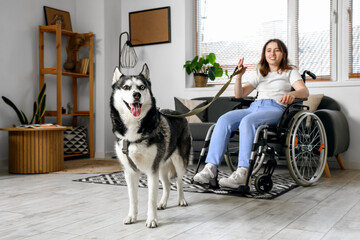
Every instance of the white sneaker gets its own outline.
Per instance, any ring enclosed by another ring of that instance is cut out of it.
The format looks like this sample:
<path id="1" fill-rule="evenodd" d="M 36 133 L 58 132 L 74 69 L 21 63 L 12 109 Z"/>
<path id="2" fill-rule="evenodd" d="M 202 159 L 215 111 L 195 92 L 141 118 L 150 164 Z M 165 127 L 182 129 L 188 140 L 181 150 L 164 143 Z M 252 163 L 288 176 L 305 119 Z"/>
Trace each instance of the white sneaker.
<path id="1" fill-rule="evenodd" d="M 225 178 L 221 178 L 219 181 L 219 185 L 222 187 L 232 188 L 236 189 L 239 188 L 240 185 L 245 185 L 247 176 L 248 174 L 248 168 L 242 167 L 240 167 L 229 176 L 231 177 Z M 250 191 L 252 191 L 251 178 L 250 176 L 249 183 Z"/>
<path id="2" fill-rule="evenodd" d="M 198 173 L 194 176 L 194 181 L 202 184 L 206 184 L 210 182 L 210 180 L 215 178 L 217 175 L 217 167 L 214 165 L 210 163 L 207 163 L 202 171 Z"/>

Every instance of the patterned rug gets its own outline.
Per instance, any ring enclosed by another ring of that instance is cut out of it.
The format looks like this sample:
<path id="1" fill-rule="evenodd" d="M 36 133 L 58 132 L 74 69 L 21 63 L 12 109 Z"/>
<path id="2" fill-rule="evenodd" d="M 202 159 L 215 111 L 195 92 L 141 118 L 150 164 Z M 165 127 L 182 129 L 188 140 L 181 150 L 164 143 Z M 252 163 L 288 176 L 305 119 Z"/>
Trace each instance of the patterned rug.
<path id="1" fill-rule="evenodd" d="M 183 185 L 184 191 L 188 192 L 205 193 L 212 193 L 224 195 L 228 195 L 241 196 L 250 198 L 263 199 L 273 199 L 297 187 L 298 186 L 289 175 L 279 175 L 275 174 L 272 176 L 273 186 L 272 190 L 270 192 L 263 194 L 256 191 L 254 185 L 254 178 L 252 178 L 252 182 L 254 191 L 247 194 L 239 193 L 232 191 L 224 190 L 220 189 L 216 190 L 204 188 L 205 187 L 195 184 L 191 184 L 191 180 L 194 175 L 195 170 L 188 168 L 183 178 Z M 73 180 L 73 181 L 86 183 L 115 185 L 122 186 L 126 186 L 126 180 L 125 182 L 124 172 L 117 172 L 109 174 L 103 174 L 96 176 L 88 177 L 80 179 Z M 145 174 L 141 174 L 139 182 L 139 187 L 146 188 L 147 186 L 147 178 Z M 171 190 L 177 191 L 176 183 L 173 179 L 171 182 Z M 219 179 L 222 177 L 228 177 L 230 174 L 223 172 L 219 172 Z M 159 184 L 159 188 L 162 188 L 161 184 Z"/>

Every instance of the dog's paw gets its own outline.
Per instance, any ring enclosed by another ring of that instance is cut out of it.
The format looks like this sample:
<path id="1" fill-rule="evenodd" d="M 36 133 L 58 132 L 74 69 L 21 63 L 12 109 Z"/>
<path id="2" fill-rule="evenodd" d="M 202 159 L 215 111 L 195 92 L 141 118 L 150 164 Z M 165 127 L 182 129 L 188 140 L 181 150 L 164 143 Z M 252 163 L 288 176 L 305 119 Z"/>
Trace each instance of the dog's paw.
<path id="1" fill-rule="evenodd" d="M 157 219 L 147 219 L 146 223 L 146 227 L 151 228 L 156 228 L 158 225 Z"/>
<path id="2" fill-rule="evenodd" d="M 157 207 L 158 210 L 162 210 L 166 209 L 167 205 L 167 203 L 160 202 Z"/>
<path id="3" fill-rule="evenodd" d="M 127 224 L 131 224 L 136 222 L 136 217 L 134 216 L 127 216 L 123 221 L 123 223 L 127 225 Z"/>
<path id="4" fill-rule="evenodd" d="M 178 205 L 182 207 L 184 207 L 188 206 L 188 204 L 185 199 L 181 199 L 181 201 L 180 199 Z"/>

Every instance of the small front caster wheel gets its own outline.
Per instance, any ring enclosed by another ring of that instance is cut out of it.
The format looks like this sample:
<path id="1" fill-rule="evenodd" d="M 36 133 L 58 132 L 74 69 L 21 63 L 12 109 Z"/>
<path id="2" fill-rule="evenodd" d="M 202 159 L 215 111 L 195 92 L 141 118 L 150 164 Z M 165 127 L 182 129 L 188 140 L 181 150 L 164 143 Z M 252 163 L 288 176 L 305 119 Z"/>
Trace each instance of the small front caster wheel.
<path id="1" fill-rule="evenodd" d="M 258 192 L 262 193 L 266 193 L 270 191 L 272 189 L 273 185 L 273 181 L 271 180 L 271 176 L 270 176 L 267 174 L 262 174 L 258 176 L 257 176 L 255 180 L 255 187 Z"/>

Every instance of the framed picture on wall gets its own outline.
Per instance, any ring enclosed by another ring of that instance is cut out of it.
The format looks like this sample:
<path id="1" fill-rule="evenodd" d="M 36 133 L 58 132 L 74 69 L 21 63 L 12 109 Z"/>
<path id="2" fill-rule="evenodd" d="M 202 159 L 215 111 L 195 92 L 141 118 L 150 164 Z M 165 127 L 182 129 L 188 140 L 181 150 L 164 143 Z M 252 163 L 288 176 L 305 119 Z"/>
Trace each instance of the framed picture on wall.
<path id="1" fill-rule="evenodd" d="M 45 6 L 44 5 L 44 9 L 46 25 L 54 25 L 58 22 L 61 22 L 62 28 L 61 26 L 62 29 L 72 31 L 72 27 L 71 23 L 70 14 L 69 12 L 53 8 Z"/>
<path id="2" fill-rule="evenodd" d="M 171 42 L 171 35 L 170 12 L 170 6 L 166 7 L 152 9 L 139 11 L 129 13 L 129 21 L 130 41 L 133 46 L 138 46 L 154 44 L 169 43 Z"/>

